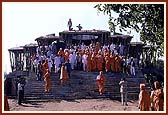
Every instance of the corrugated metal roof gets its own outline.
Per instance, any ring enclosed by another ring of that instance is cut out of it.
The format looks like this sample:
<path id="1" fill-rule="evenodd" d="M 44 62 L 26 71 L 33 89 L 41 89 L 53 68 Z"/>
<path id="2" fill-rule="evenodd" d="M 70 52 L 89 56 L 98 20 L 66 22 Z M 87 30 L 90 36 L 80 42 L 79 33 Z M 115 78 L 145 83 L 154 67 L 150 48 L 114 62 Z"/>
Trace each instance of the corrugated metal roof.
<path id="1" fill-rule="evenodd" d="M 50 39 L 59 39 L 61 37 L 57 36 L 43 36 L 36 38 L 35 41 L 39 40 Z"/>
<path id="2" fill-rule="evenodd" d="M 20 51 L 24 50 L 24 46 L 18 46 L 20 47 L 14 47 L 7 50 L 9 51 Z"/>
<path id="3" fill-rule="evenodd" d="M 92 29 L 94 30 L 70 30 L 72 31 L 66 30 L 58 33 L 65 34 L 92 34 L 105 33 L 111 33 L 109 31 L 103 30 L 98 30 Z"/>
<path id="4" fill-rule="evenodd" d="M 133 36 L 127 35 L 112 35 L 109 37 L 114 38 L 133 38 Z"/>
<path id="5" fill-rule="evenodd" d="M 27 44 L 23 47 L 37 47 L 39 45 L 36 43 L 29 43 L 31 44 Z"/>

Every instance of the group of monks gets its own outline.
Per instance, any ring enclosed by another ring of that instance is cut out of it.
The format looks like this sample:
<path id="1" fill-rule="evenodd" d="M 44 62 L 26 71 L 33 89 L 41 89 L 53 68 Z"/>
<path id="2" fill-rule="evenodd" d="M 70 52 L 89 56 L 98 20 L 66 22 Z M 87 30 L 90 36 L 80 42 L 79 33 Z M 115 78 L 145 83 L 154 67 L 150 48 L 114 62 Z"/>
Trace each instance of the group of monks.
<path id="1" fill-rule="evenodd" d="M 96 71 L 100 71 L 105 70 L 107 72 L 111 70 L 114 72 L 120 72 L 121 70 L 121 59 L 122 59 L 120 55 L 119 57 L 118 53 L 115 54 L 114 52 L 109 50 L 109 49 L 106 48 L 102 50 L 100 45 L 98 41 L 96 45 L 94 46 L 96 47 L 89 47 L 91 46 L 86 47 L 83 49 L 78 48 L 76 52 L 75 53 L 80 55 L 81 57 L 81 61 L 80 59 L 81 64 L 86 65 L 83 68 L 84 72 L 86 70 L 87 72 Z M 61 47 L 59 51 L 58 50 L 58 55 L 64 57 L 65 61 L 66 62 L 69 58 L 70 52 L 71 54 L 70 50 L 66 49 L 68 50 L 63 51 Z"/>
<path id="2" fill-rule="evenodd" d="M 140 84 L 140 88 L 139 99 L 139 106 L 138 106 L 140 111 L 163 111 L 164 109 L 164 95 L 163 90 L 160 86 L 160 83 L 157 81 L 154 82 L 155 89 L 151 92 L 151 96 L 150 94 L 145 88 L 145 84 Z"/>
<path id="3" fill-rule="evenodd" d="M 58 66 L 57 65 L 62 65 L 62 61 L 61 64 L 57 61 L 53 61 L 54 60 L 58 57 L 61 59 L 63 58 L 63 62 L 67 62 L 69 59 L 72 66 L 72 70 L 76 68 L 80 65 L 79 69 L 80 68 L 82 68 L 83 71 L 91 72 L 92 71 L 101 71 L 105 70 L 106 72 L 110 71 L 115 72 L 120 72 L 124 69 L 122 67 L 122 63 L 121 63 L 123 59 L 126 61 L 127 61 L 127 57 L 120 54 L 118 50 L 114 48 L 107 47 L 101 46 L 99 42 L 96 42 L 96 44 L 91 44 L 88 46 L 83 45 L 85 44 L 81 44 L 81 46 L 73 46 L 69 48 L 66 49 L 60 48 L 58 52 L 54 53 L 53 51 L 52 53 L 52 49 L 48 48 L 41 53 L 40 54 L 38 50 L 37 56 L 40 60 L 42 56 L 43 60 L 44 58 L 45 57 L 52 61 L 50 62 L 49 65 L 49 70 L 52 71 L 51 67 L 52 67 L 53 64 L 57 66 L 56 68 L 55 66 L 55 70 L 58 70 Z M 127 70 L 127 73 L 130 73 L 130 67 L 129 64 L 125 70 Z M 76 58 L 78 56 L 81 58 Z M 36 59 L 32 59 L 33 61 Z M 34 62 L 37 63 L 38 61 Z M 38 49 L 40 49 L 39 47 Z M 40 51 L 42 51 L 41 49 Z M 41 59 L 40 61 L 42 61 Z M 78 62 L 78 66 L 77 64 Z M 75 56 L 72 56 L 73 55 Z"/>
<path id="4" fill-rule="evenodd" d="M 47 68 L 49 68 L 48 65 L 48 60 L 46 60 L 42 65 L 42 70 L 45 83 L 45 92 L 49 92 L 51 87 L 50 73 L 51 73 L 49 69 Z M 67 80 L 68 82 L 69 77 L 68 72 L 65 67 L 65 63 L 62 63 L 60 76 L 61 84 L 64 84 Z"/>

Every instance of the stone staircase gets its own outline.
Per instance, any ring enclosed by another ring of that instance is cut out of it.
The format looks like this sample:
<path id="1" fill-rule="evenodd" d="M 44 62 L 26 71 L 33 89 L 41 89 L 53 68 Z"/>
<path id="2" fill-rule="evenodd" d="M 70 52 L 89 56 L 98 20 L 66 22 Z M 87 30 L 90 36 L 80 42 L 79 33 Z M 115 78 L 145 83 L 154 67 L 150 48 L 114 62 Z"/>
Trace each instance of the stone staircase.
<path id="1" fill-rule="evenodd" d="M 45 101 L 60 99 L 72 100 L 73 99 L 90 99 L 95 98 L 93 99 L 100 98 L 107 98 L 120 100 L 120 87 L 118 83 L 123 75 L 120 73 L 113 73 L 109 72 L 104 74 L 106 77 L 105 93 L 104 94 L 100 96 L 99 94 L 97 85 L 95 80 L 97 75 L 98 75 L 98 72 L 88 72 L 78 71 L 74 70 L 73 72 L 72 70 L 71 76 L 68 82 L 63 85 L 60 84 L 59 75 L 61 74 L 57 73 L 52 73 L 51 76 L 51 88 L 50 92 L 44 92 L 44 81 L 37 81 L 34 73 L 30 73 L 30 74 L 27 80 L 27 84 L 25 86 L 25 97 L 26 101 L 34 101 L 32 100 L 39 101 Z M 141 71 L 137 69 L 136 72 L 136 76 L 132 77 L 128 76 L 125 76 L 128 82 L 128 99 L 138 100 L 139 88 L 139 84 L 141 83 L 145 83 L 145 79 L 142 75 Z"/>

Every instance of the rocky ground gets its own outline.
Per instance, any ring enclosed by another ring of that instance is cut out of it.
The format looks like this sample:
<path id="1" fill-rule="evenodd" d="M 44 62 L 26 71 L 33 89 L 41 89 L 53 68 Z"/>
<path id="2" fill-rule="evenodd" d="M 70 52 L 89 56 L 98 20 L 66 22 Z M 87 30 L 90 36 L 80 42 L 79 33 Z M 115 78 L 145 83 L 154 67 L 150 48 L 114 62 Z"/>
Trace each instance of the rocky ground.
<path id="1" fill-rule="evenodd" d="M 31 102 L 23 103 L 22 105 L 18 105 L 17 102 L 17 100 L 11 99 L 10 100 L 9 98 L 8 103 L 9 101 L 10 111 L 57 111 L 55 112 L 62 111 L 62 112 L 69 111 L 73 111 L 71 112 L 78 111 L 94 111 L 99 112 L 104 111 L 108 112 L 119 111 L 138 111 L 137 104 L 138 106 L 138 102 L 136 101 L 130 101 L 128 102 L 128 106 L 123 106 L 122 107 L 121 102 L 113 100 L 107 99 L 87 99 L 69 100 L 58 100 L 47 102 Z"/>

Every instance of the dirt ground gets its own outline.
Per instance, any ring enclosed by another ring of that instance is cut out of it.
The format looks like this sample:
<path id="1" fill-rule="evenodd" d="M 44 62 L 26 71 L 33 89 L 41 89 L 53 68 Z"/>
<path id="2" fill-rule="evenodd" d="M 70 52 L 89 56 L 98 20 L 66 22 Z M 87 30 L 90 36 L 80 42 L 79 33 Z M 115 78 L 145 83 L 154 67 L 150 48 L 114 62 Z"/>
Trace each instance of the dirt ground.
<path id="1" fill-rule="evenodd" d="M 23 103 L 22 105 L 18 105 L 17 102 L 17 100 L 11 99 L 10 100 L 9 98 L 8 103 L 9 101 L 10 111 L 56 111 L 56 112 L 60 111 L 64 112 L 65 111 L 97 111 L 95 112 L 104 111 L 111 111 L 109 112 L 116 111 L 138 111 L 137 104 L 138 106 L 138 102 L 136 101 L 130 101 L 128 102 L 128 106 L 123 106 L 122 107 L 121 102 L 113 100 L 107 99 L 87 99 L 73 100 L 69 101 L 67 100 L 63 100 L 48 102 L 33 102 Z"/>

